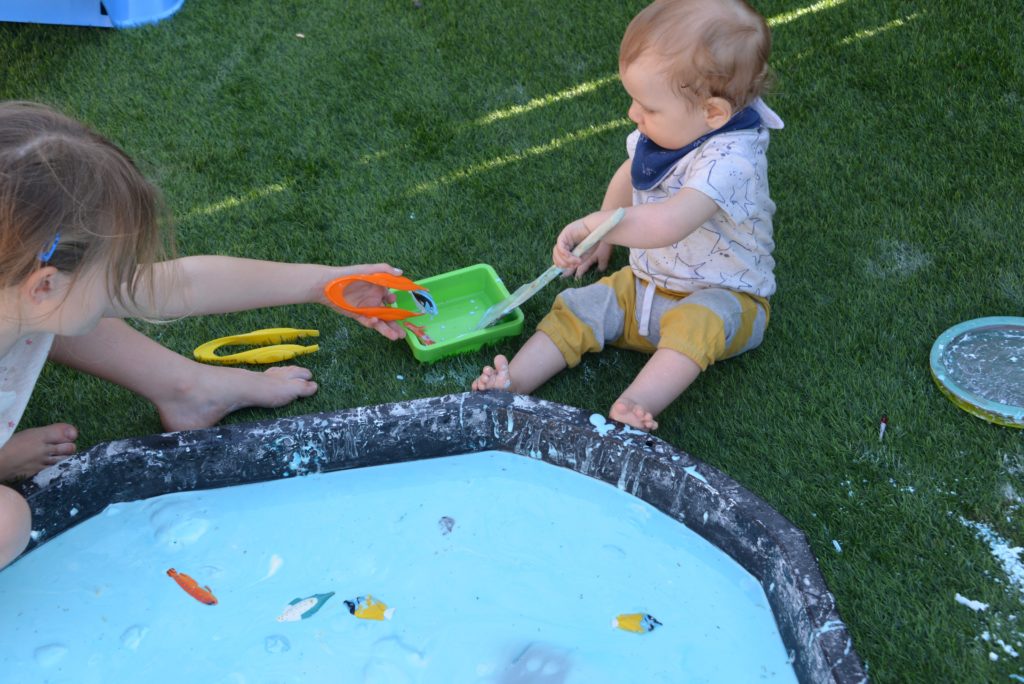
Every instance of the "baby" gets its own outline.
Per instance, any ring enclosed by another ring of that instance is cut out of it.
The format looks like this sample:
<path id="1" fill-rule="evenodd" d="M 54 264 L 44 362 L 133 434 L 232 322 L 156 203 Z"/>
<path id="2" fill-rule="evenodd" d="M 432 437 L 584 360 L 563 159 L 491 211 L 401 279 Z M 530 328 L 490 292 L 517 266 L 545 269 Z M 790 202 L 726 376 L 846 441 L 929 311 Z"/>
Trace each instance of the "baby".
<path id="1" fill-rule="evenodd" d="M 499 354 L 472 384 L 473 390 L 504 389 L 528 394 L 565 368 L 577 365 L 584 353 L 602 350 L 606 344 L 650 353 L 651 359 L 610 408 L 609 417 L 646 431 L 658 427 L 655 418 L 711 364 L 760 345 L 769 319 L 769 297 L 775 292 L 772 223 L 775 206 L 769 196 L 766 159 L 770 128 L 782 128 L 782 120 L 759 99 L 769 74 L 770 34 L 764 19 L 743 0 L 658 0 L 639 13 L 627 28 L 619 52 L 620 79 L 632 100 L 628 114 L 637 127 L 626 139 L 628 156 L 611 178 L 601 210 L 568 224 L 557 238 L 553 256 L 555 264 L 578 277 L 596 263 L 603 271 L 614 244 L 630 248 L 629 266 L 587 287 L 566 290 L 511 362 Z M 622 220 L 590 254 L 577 258 L 570 251 L 619 207 L 628 207 Z"/>

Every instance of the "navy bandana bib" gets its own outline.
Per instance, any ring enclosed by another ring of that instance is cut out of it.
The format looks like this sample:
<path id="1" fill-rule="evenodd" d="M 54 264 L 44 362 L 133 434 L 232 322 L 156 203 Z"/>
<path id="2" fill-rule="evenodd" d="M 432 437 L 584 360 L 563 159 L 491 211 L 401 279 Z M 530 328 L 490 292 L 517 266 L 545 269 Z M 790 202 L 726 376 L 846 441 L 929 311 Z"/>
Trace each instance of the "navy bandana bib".
<path id="1" fill-rule="evenodd" d="M 659 184 L 679 160 L 715 135 L 740 130 L 755 128 L 761 124 L 761 115 L 752 107 L 747 107 L 737 113 L 723 126 L 700 137 L 684 147 L 676 149 L 667 149 L 658 145 L 641 133 L 635 149 L 631 167 L 632 186 L 638 190 L 649 190 Z"/>

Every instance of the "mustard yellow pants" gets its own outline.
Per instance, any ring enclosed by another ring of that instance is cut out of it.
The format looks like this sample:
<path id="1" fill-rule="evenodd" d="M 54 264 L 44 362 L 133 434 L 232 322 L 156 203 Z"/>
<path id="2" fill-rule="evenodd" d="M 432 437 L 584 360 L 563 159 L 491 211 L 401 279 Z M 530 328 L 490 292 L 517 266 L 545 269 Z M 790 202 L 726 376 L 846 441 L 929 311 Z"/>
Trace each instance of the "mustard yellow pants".
<path id="1" fill-rule="evenodd" d="M 703 370 L 716 361 L 735 356 L 758 346 L 763 339 L 770 313 L 768 300 L 751 294 L 718 288 L 703 289 L 692 293 L 676 293 L 664 290 L 635 277 L 629 266 L 588 286 L 566 290 L 557 297 L 552 309 L 537 328 L 550 337 L 561 352 L 569 368 L 578 365 L 584 353 L 601 351 L 607 345 L 650 353 L 662 348 L 672 349 L 690 358 Z"/>

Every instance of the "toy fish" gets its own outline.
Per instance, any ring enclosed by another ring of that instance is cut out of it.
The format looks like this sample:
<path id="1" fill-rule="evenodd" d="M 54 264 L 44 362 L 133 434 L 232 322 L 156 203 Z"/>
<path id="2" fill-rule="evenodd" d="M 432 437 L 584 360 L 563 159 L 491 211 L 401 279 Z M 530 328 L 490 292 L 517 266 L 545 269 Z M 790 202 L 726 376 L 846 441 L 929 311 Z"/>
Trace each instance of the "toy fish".
<path id="1" fill-rule="evenodd" d="M 299 598 L 292 599 L 281 615 L 277 617 L 277 622 L 292 622 L 309 618 L 322 608 L 328 599 L 334 595 L 334 592 L 329 592 L 325 594 L 317 594 L 303 599 Z"/>
<path id="2" fill-rule="evenodd" d="M 623 630 L 638 633 L 644 633 L 652 631 L 657 627 L 663 624 L 652 616 L 648 614 L 640 613 L 633 614 L 623 614 L 616 617 L 613 621 L 613 626 Z"/>
<path id="3" fill-rule="evenodd" d="M 394 608 L 389 608 L 382 602 L 376 600 L 370 595 L 363 597 L 358 597 L 350 601 L 348 599 L 344 602 L 351 614 L 358 618 L 372 620 L 390 620 L 394 612 Z"/>
<path id="4" fill-rule="evenodd" d="M 420 326 L 409 322 L 404 322 L 403 325 L 419 339 L 421 343 L 427 346 L 431 345 L 435 343 L 427 334 L 424 326 Z"/>
<path id="5" fill-rule="evenodd" d="M 196 581 L 188 575 L 183 573 L 179 573 L 172 568 L 167 570 L 167 575 L 176 581 L 179 586 L 195 599 L 207 605 L 216 605 L 218 601 L 208 586 L 200 587 Z"/>
<path id="6" fill-rule="evenodd" d="M 436 303 L 430 294 L 425 290 L 416 290 L 411 292 L 417 307 L 422 313 L 432 315 L 438 315 L 438 308 Z"/>

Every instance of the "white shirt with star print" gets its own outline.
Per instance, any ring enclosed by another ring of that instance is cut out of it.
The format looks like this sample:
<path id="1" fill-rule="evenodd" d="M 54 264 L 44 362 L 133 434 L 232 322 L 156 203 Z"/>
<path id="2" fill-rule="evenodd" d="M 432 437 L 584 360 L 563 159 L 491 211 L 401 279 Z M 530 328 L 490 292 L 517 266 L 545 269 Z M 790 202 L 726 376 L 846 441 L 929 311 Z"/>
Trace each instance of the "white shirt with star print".
<path id="1" fill-rule="evenodd" d="M 6 443 L 17 427 L 51 348 L 54 335 L 46 333 L 20 337 L 15 344 L 0 360 L 0 446 Z"/>
<path id="2" fill-rule="evenodd" d="M 715 287 L 749 293 L 767 298 L 775 292 L 772 219 L 776 207 L 769 194 L 766 154 L 769 140 L 768 127 L 780 128 L 782 121 L 760 101 L 756 106 L 767 111 L 762 114 L 762 124 L 757 128 L 720 134 L 711 138 L 681 159 L 657 186 L 647 191 L 633 189 L 633 204 L 639 205 L 664 201 L 685 187 L 697 190 L 711 198 L 720 209 L 711 219 L 678 243 L 658 249 L 630 249 L 630 264 L 636 277 L 671 291 L 685 293 Z M 627 138 L 627 149 L 632 159 L 640 131 L 635 131 Z"/>

